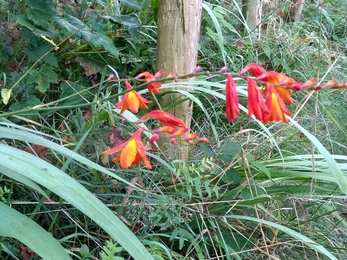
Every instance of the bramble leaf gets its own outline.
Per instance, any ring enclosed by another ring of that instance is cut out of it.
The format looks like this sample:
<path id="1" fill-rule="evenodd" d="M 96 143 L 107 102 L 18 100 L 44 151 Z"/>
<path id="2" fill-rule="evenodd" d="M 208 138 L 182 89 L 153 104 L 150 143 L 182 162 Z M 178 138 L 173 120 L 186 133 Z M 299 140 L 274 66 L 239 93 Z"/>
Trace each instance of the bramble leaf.
<path id="1" fill-rule="evenodd" d="M 57 74 L 54 72 L 52 67 L 48 66 L 44 66 L 38 71 L 34 71 L 29 77 L 28 75 L 27 83 L 32 84 L 30 83 L 35 83 L 37 84 L 36 89 L 42 93 L 45 93 L 49 87 L 50 85 L 50 83 L 57 83 Z"/>
<path id="2" fill-rule="evenodd" d="M 45 44 L 34 48 L 28 49 L 25 50 L 25 52 L 29 58 L 33 61 L 35 61 L 42 57 L 44 55 L 50 50 L 51 50 L 51 47 Z M 46 55 L 42 60 L 52 66 L 57 67 L 58 67 L 58 64 L 57 59 L 54 55 L 53 53 L 50 53 Z"/>

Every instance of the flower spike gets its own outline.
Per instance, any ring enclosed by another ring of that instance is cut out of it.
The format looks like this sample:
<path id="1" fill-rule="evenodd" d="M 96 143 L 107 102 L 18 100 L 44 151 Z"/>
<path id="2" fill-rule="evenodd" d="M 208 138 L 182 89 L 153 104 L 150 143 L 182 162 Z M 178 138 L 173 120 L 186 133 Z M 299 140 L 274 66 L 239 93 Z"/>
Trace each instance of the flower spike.
<path id="1" fill-rule="evenodd" d="M 140 107 L 145 109 L 148 108 L 146 104 L 151 103 L 151 101 L 146 99 L 139 94 L 134 90 L 131 90 L 125 94 L 123 98 L 116 106 L 117 109 L 121 108 L 120 114 L 122 114 L 128 106 L 130 108 L 131 112 L 136 113 L 138 112 L 139 108 Z M 126 86 L 127 90 L 133 89 L 132 88 L 128 81 L 125 81 Z"/>
<path id="2" fill-rule="evenodd" d="M 141 140 L 141 135 L 145 128 L 141 128 L 136 131 L 128 141 L 109 150 L 103 152 L 103 154 L 108 155 L 120 152 L 119 153 L 118 156 L 112 161 L 116 162 L 120 161 L 121 168 L 127 169 L 128 168 L 134 163 L 135 164 L 139 164 L 141 159 L 144 161 L 145 165 L 148 169 L 152 169 L 152 167 L 146 155 L 145 148 Z"/>

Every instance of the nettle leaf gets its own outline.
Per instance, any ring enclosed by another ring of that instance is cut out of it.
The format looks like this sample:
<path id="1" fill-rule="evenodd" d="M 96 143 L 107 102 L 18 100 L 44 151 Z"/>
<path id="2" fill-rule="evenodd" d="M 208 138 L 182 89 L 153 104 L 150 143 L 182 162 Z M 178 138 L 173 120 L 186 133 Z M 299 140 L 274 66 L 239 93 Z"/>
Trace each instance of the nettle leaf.
<path id="1" fill-rule="evenodd" d="M 27 10 L 27 17 L 31 20 L 37 25 L 47 27 L 48 20 L 52 20 L 56 12 L 54 8 L 54 6 L 53 1 L 49 0 L 28 0 L 27 4 L 31 7 Z"/>
<path id="2" fill-rule="evenodd" d="M 136 0 L 120 0 L 121 3 L 130 8 L 134 10 L 140 11 L 141 9 L 140 5 L 138 4 Z"/>
<path id="3" fill-rule="evenodd" d="M 93 47 L 98 48 L 102 45 L 106 51 L 110 52 L 113 56 L 118 57 L 119 53 L 117 49 L 114 45 L 111 39 L 105 35 L 101 33 L 95 32 L 90 31 L 90 28 L 80 20 L 75 17 L 65 14 L 64 17 L 56 16 L 55 20 L 59 25 L 67 30 L 69 34 L 74 33 L 78 37 L 84 39 L 90 43 Z"/>
<path id="4" fill-rule="evenodd" d="M 54 69 L 50 66 L 43 66 L 39 71 L 35 71 L 30 75 L 28 76 L 27 83 L 29 84 L 33 83 L 37 84 L 36 89 L 42 93 L 45 93 L 49 87 L 51 82 L 52 83 L 57 83 L 57 74 L 52 70 Z"/>
<path id="5" fill-rule="evenodd" d="M 33 61 L 35 61 L 42 57 L 42 56 L 50 50 L 51 50 L 51 47 L 45 44 L 43 45 L 41 45 L 35 48 L 26 49 L 25 52 L 29 58 L 30 59 Z M 51 53 L 50 53 L 46 55 L 42 60 L 52 66 L 57 67 L 58 67 L 58 65 L 57 58 Z"/>

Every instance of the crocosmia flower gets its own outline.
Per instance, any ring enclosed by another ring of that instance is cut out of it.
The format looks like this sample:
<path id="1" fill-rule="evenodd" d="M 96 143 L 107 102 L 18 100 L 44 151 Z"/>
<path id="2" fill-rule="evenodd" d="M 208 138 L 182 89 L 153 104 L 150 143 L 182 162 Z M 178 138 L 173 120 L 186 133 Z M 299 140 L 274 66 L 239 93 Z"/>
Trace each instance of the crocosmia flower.
<path id="1" fill-rule="evenodd" d="M 160 70 L 154 75 L 148 72 L 143 72 L 136 76 L 137 79 L 144 77 L 146 82 L 150 82 L 150 81 L 159 79 L 160 77 L 164 71 L 165 70 Z M 159 93 L 159 89 L 161 86 L 162 85 L 158 82 L 152 82 L 147 85 L 149 95 L 150 94 L 153 92 L 157 94 Z"/>
<path id="2" fill-rule="evenodd" d="M 141 128 L 136 131 L 128 141 L 121 144 L 111 149 L 104 152 L 103 153 L 103 154 L 108 155 L 120 152 L 119 153 L 118 156 L 112 161 L 116 162 L 120 161 L 120 166 L 125 169 L 129 168 L 132 164 L 139 164 L 142 158 L 143 162 L 144 160 L 145 166 L 149 169 L 153 168 L 152 167 L 146 155 L 145 148 L 141 140 L 141 135 L 145 128 Z"/>
<path id="3" fill-rule="evenodd" d="M 231 75 L 232 74 L 227 74 L 226 89 L 226 116 L 227 118 L 232 120 L 235 124 L 236 120 L 236 115 L 240 115 L 239 104 L 238 97 L 236 89 L 236 84 Z"/>
<path id="4" fill-rule="evenodd" d="M 248 115 L 249 117 L 253 115 L 258 119 L 258 120 L 263 121 L 265 116 L 268 112 L 268 109 L 265 103 L 265 101 L 261 92 L 255 80 L 251 78 L 247 77 L 248 89 Z"/>
<path id="5" fill-rule="evenodd" d="M 268 71 L 256 78 L 264 82 L 269 83 L 273 85 L 283 86 L 284 87 L 277 87 L 275 86 L 276 90 L 282 99 L 288 104 L 292 104 L 293 102 L 292 97 L 291 99 L 290 93 L 288 89 L 284 88 L 285 87 L 291 88 L 291 86 L 295 86 L 297 83 L 294 79 L 290 78 L 284 74 L 273 71 Z M 264 92 L 266 93 L 268 84 L 267 83 Z"/>
<path id="6" fill-rule="evenodd" d="M 273 85 L 269 84 L 267 84 L 266 103 L 266 105 L 269 111 L 268 112 L 265 116 L 263 121 L 265 124 L 270 121 L 280 121 L 287 122 L 287 119 L 285 115 L 286 115 L 290 116 L 291 114 L 287 109 L 282 99 Z"/>
<path id="7" fill-rule="evenodd" d="M 131 90 L 125 94 L 123 98 L 116 106 L 117 109 L 121 108 L 120 114 L 121 114 L 129 107 L 131 112 L 136 113 L 138 112 L 139 108 L 140 107 L 145 109 L 148 108 L 146 104 L 151 103 L 151 101 L 146 99 L 139 94 L 134 90 Z M 127 82 L 129 81 L 125 81 L 126 87 L 127 91 L 128 90 L 132 89 L 132 86 Z"/>

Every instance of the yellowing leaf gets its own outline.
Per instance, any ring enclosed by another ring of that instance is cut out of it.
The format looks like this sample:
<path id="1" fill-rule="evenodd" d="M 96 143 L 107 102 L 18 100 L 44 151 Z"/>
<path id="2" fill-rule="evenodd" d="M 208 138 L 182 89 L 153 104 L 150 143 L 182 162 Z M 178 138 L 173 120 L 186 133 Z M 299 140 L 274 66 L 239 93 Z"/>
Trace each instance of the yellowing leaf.
<path id="1" fill-rule="evenodd" d="M 2 100 L 4 104 L 7 104 L 10 98 L 12 90 L 10 89 L 3 88 L 2 90 L 1 88 L 1 94 Z"/>

